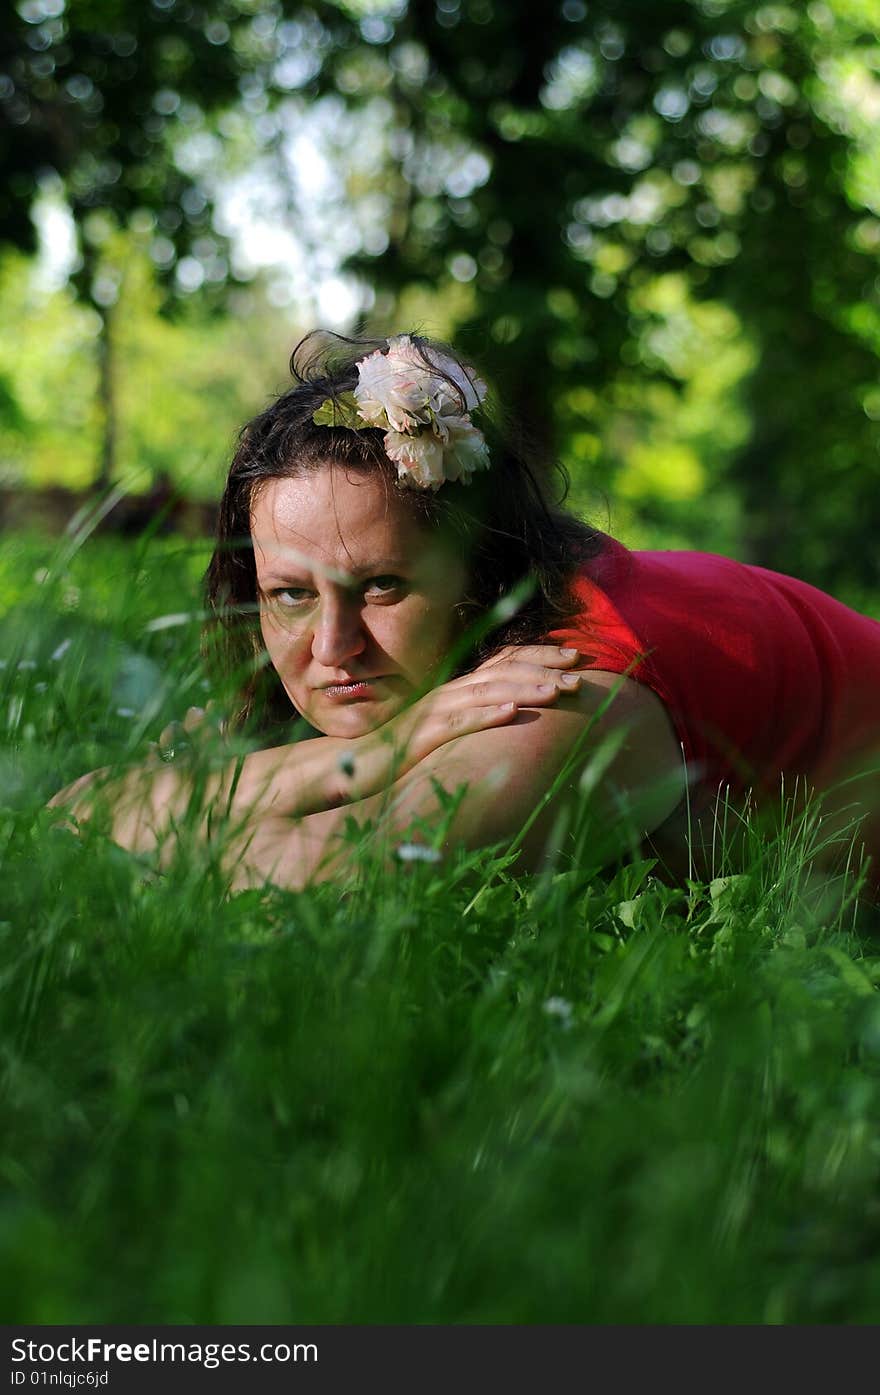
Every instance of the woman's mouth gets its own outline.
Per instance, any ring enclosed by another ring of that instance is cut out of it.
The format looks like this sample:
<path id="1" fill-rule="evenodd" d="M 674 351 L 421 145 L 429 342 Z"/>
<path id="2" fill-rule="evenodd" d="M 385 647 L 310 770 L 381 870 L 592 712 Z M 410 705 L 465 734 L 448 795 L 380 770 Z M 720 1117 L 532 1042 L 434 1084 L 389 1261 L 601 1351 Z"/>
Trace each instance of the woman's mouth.
<path id="1" fill-rule="evenodd" d="M 331 698 L 348 699 L 367 699 L 375 697 L 374 684 L 382 679 L 371 679 L 331 685 L 321 688 L 322 694 Z"/>

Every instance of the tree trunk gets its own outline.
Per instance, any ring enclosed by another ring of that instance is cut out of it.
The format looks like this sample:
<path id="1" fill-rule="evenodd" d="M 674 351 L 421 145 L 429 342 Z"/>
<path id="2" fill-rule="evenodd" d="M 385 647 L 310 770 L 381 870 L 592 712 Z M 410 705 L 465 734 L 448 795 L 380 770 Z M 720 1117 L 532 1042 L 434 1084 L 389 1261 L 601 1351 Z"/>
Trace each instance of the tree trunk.
<path id="1" fill-rule="evenodd" d="M 95 307 L 100 317 L 100 329 L 98 338 L 99 376 L 98 394 L 101 411 L 101 434 L 98 472 L 94 484 L 95 491 L 105 491 L 110 485 L 116 471 L 117 427 L 117 414 L 113 320 L 113 308 L 109 306 Z"/>

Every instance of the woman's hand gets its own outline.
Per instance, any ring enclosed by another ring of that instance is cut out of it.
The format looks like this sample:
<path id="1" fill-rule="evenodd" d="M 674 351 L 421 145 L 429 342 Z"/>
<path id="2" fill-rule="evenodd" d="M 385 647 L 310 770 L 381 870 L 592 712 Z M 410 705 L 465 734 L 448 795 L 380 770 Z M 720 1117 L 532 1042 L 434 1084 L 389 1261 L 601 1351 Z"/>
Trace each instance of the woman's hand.
<path id="1" fill-rule="evenodd" d="M 564 693 L 577 693 L 581 677 L 568 672 L 580 657 L 577 651 L 539 645 L 509 647 L 464 675 L 436 687 L 380 727 L 352 740 L 331 737 L 253 752 L 243 761 L 229 763 L 206 779 L 202 795 L 206 804 L 220 796 L 233 825 L 239 824 L 244 838 L 250 838 L 265 820 L 289 821 L 382 793 L 427 756 L 458 737 L 511 723 L 522 708 L 549 707 Z M 199 709 L 190 709 L 183 721 L 163 730 L 151 761 L 113 782 L 108 792 L 112 806 L 114 839 L 134 851 L 151 851 L 164 837 L 170 818 L 185 812 L 190 791 L 186 770 L 162 761 L 182 739 L 197 740 L 213 725 Z M 64 806 L 77 818 L 89 816 L 93 787 L 110 772 L 98 771 L 80 778 L 49 801 L 53 807 Z"/>
<path id="2" fill-rule="evenodd" d="M 225 734 L 226 724 L 224 720 L 217 720 L 218 705 L 213 698 L 208 703 L 206 708 L 195 706 L 189 707 L 182 721 L 176 720 L 169 723 L 161 732 L 157 742 L 150 742 L 151 751 L 166 761 L 173 759 L 176 751 L 192 745 L 191 738 L 207 736 L 211 731 L 219 732 L 221 736 Z"/>
<path id="3" fill-rule="evenodd" d="M 89 801 L 82 802 L 84 797 L 106 772 L 106 768 L 102 768 L 84 774 L 57 792 L 47 803 L 48 808 L 65 808 L 75 819 L 81 816 Z M 76 828 L 68 823 L 63 826 Z"/>
<path id="4" fill-rule="evenodd" d="M 577 650 L 550 645 L 508 646 L 472 671 L 438 686 L 372 733 L 370 738 L 393 743 L 399 762 L 394 769 L 396 779 L 437 748 L 458 737 L 511 722 L 522 707 L 545 707 L 554 704 L 561 694 L 577 692 L 583 675 L 570 671 L 581 657 Z"/>
<path id="5" fill-rule="evenodd" d="M 172 798 L 180 792 L 181 783 L 169 765 L 177 752 L 197 742 L 206 741 L 215 733 L 225 734 L 226 723 L 218 718 L 218 705 L 212 700 L 206 708 L 190 707 L 182 721 L 173 721 L 162 730 L 157 741 L 149 743 L 149 757 L 124 771 L 108 766 L 88 772 L 60 790 L 48 802 L 46 807 L 64 809 L 66 817 L 58 823 L 77 832 L 77 822 L 93 816 L 95 795 L 102 791 L 112 812 L 113 835 L 117 841 L 134 849 L 137 841 L 131 830 L 135 811 L 140 810 L 148 823 L 161 819 L 166 804 L 170 809 Z"/>

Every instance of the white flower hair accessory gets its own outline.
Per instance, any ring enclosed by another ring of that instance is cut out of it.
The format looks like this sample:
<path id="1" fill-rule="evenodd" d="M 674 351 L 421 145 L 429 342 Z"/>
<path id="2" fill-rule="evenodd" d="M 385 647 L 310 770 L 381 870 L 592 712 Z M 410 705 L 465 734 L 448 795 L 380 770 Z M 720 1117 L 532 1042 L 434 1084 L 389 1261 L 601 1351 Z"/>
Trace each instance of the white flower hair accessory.
<path id="1" fill-rule="evenodd" d="M 472 424 L 469 413 L 480 406 L 486 394 L 486 386 L 477 376 L 443 353 L 416 345 L 408 334 L 389 339 L 387 351 L 377 350 L 357 362 L 358 383 L 354 390 L 325 401 L 312 417 L 316 424 L 353 428 L 375 427 L 385 430 L 384 445 L 389 459 L 396 465 L 400 481 L 407 487 L 436 490 L 446 481 L 469 481 L 474 472 L 489 466 L 489 452 L 482 432 Z"/>

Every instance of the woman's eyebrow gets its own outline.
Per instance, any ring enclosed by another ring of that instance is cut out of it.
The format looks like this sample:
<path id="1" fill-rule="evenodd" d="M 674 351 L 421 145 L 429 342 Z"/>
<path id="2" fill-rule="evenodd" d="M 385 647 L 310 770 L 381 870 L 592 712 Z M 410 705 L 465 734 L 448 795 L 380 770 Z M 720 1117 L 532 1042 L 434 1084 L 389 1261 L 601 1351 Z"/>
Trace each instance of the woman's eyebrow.
<path id="1" fill-rule="evenodd" d="M 272 560 L 264 558 L 263 574 L 260 583 L 264 585 L 270 581 L 279 584 L 299 582 L 314 575 L 324 576 L 343 585 L 348 584 L 351 574 L 342 571 L 330 564 L 307 558 L 303 555 L 287 558 L 282 555 Z"/>
<path id="2" fill-rule="evenodd" d="M 380 558 L 355 567 L 350 570 L 342 571 L 330 565 L 313 563 L 309 566 L 286 567 L 283 560 L 266 569 L 262 584 L 300 584 L 315 574 L 327 577 L 343 586 L 355 585 L 366 577 L 377 576 L 399 572 L 407 567 L 401 558 Z"/>
<path id="3" fill-rule="evenodd" d="M 372 560 L 366 564 L 352 569 L 350 576 L 359 579 L 365 576 L 378 576 L 403 570 L 406 565 L 401 558 L 381 558 L 377 560 Z"/>

